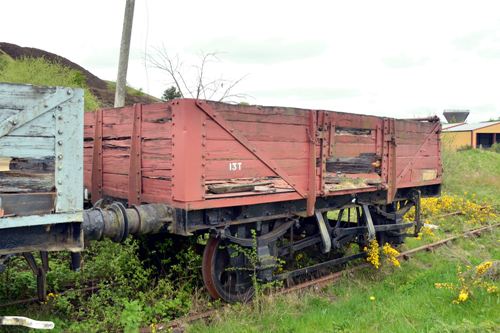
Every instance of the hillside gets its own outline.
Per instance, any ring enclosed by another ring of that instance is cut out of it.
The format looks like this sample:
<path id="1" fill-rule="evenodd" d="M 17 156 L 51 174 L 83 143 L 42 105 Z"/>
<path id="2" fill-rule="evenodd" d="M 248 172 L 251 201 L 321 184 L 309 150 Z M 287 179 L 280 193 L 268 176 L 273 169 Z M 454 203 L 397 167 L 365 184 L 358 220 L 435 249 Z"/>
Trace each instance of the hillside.
<path id="1" fill-rule="evenodd" d="M 42 73 L 38 70 L 33 70 L 33 67 L 39 68 L 40 67 L 51 68 L 51 70 L 67 71 L 67 73 L 81 73 L 84 78 L 83 82 L 77 82 L 71 86 L 79 86 L 83 88 L 88 88 L 88 92 L 96 98 L 100 107 L 111 107 L 114 103 L 114 82 L 104 81 L 81 66 L 61 56 L 39 49 L 19 46 L 14 44 L 0 42 L 0 55 L 16 63 L 7 62 L 7 66 L 10 65 L 16 68 L 0 68 L 0 81 L 20 83 L 30 83 L 42 85 L 68 85 L 66 78 L 62 77 L 61 83 L 56 83 L 51 77 L 46 84 Z M 159 101 L 155 97 L 145 94 L 138 90 L 128 87 L 127 89 L 126 104 L 143 103 L 151 103 Z M 10 71 L 8 76 L 4 71 Z M 57 66 L 58 68 L 51 67 L 50 65 Z M 24 75 L 18 75 L 21 71 Z"/>

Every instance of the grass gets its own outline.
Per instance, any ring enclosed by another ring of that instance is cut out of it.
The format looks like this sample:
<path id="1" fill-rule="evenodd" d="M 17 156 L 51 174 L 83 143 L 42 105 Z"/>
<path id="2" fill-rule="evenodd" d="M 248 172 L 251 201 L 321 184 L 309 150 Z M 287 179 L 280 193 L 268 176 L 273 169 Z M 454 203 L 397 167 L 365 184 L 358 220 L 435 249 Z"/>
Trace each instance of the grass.
<path id="1" fill-rule="evenodd" d="M 500 260 L 500 251 L 498 245 L 499 232 L 496 230 L 477 239 L 460 240 L 452 246 L 440 248 L 434 253 L 418 253 L 408 262 L 403 263 L 401 269 L 395 269 L 391 266 L 387 266 L 374 273 L 373 269 L 366 269 L 351 276 L 344 276 L 340 282 L 314 292 L 310 290 L 302 293 L 266 299 L 258 312 L 249 306 L 237 306 L 225 311 L 210 323 L 197 323 L 189 327 L 188 332 L 493 332 L 500 327 L 500 319 L 497 315 L 500 304 L 499 295 L 476 292 L 468 303 L 460 304 L 451 304 L 454 297 L 452 291 L 433 288 L 435 282 L 457 282 L 456 271 L 458 265 L 476 264 L 492 258 Z"/>
<path id="2" fill-rule="evenodd" d="M 145 94 L 142 90 L 142 88 L 138 89 L 128 86 L 126 86 L 126 92 L 128 95 L 137 96 L 144 96 Z M 115 91 L 116 89 L 116 82 L 112 81 L 106 81 L 107 86 L 110 91 Z"/>
<path id="3" fill-rule="evenodd" d="M 500 154 L 489 150 L 472 149 L 457 152 L 443 151 L 443 164 L 444 172 L 443 191 L 450 194 L 463 195 L 469 196 L 475 193 L 479 198 L 492 204 L 498 209 L 500 209 Z"/>
<path id="4" fill-rule="evenodd" d="M 53 86 L 76 87 L 84 89 L 84 105 L 85 111 L 92 111 L 99 108 L 99 103 L 96 97 L 90 91 L 86 85 L 85 76 L 80 72 L 58 64 L 50 62 L 42 58 L 24 58 L 15 60 L 4 54 L 0 54 L 0 82 L 21 83 L 45 86 Z"/>

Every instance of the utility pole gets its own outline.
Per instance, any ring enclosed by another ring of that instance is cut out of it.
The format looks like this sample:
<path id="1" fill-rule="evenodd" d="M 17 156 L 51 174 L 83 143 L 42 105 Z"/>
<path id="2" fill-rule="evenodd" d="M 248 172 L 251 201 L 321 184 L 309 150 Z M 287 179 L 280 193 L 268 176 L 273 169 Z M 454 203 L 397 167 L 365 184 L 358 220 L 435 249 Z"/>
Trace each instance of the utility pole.
<path id="1" fill-rule="evenodd" d="M 135 0 L 126 0 L 125 12 L 124 17 L 122 35 L 120 49 L 119 64 L 116 85 L 115 98 L 114 107 L 120 107 L 124 106 L 125 102 L 126 90 L 126 82 L 130 45 L 131 35 L 133 19 L 134 9 Z"/>

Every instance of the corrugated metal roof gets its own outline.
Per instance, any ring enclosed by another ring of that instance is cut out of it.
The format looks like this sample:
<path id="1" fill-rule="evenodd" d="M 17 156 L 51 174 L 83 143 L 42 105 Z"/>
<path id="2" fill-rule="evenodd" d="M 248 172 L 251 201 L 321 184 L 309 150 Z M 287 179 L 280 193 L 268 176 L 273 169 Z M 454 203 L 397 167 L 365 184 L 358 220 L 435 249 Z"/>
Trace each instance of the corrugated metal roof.
<path id="1" fill-rule="evenodd" d="M 473 123 L 464 124 L 443 129 L 443 132 L 450 132 L 467 131 L 471 131 L 475 130 L 494 125 L 499 124 L 500 124 L 500 121 L 496 121 L 494 122 Z"/>
<path id="2" fill-rule="evenodd" d="M 445 123 L 447 124 L 442 124 L 442 128 L 443 130 L 458 126 L 465 124 L 463 123 Z"/>

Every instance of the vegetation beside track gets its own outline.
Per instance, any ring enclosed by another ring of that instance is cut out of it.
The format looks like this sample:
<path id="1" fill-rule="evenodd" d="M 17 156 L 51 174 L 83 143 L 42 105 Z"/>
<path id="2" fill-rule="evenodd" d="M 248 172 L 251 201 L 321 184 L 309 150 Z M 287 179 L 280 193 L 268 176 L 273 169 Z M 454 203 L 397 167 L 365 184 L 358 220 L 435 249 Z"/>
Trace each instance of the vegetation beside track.
<path id="1" fill-rule="evenodd" d="M 222 311 L 209 323 L 196 323 L 188 329 L 194 331 L 267 331 L 286 332 L 319 331 L 346 332 L 387 330 L 391 332 L 428 331 L 460 332 L 465 331 L 493 331 L 499 324 L 496 314 L 499 304 L 498 295 L 476 290 L 465 304 L 451 304 L 457 295 L 448 290 L 434 288 L 434 283 L 457 282 L 456 265 L 476 265 L 485 260 L 500 260 L 498 230 L 478 238 L 460 241 L 452 246 L 439 249 L 436 253 L 418 254 L 408 262 L 402 262 L 399 269 L 383 263 L 381 269 L 365 269 L 343 278 L 341 282 L 320 290 L 269 298 L 259 298 L 258 306 L 236 305 Z M 158 240 L 154 248 L 140 248 L 138 240 L 128 240 L 124 245 L 105 242 L 93 243 L 85 253 L 81 273 L 71 272 L 68 267 L 68 254 L 51 254 L 51 270 L 48 276 L 49 290 L 53 292 L 47 304 L 34 304 L 0 308 L 0 314 L 25 315 L 35 319 L 56 321 L 56 331 L 73 332 L 120 332 L 125 328 L 132 332 L 137 328 L 167 321 L 185 314 L 203 309 L 217 307 L 218 303 L 212 303 L 202 289 L 199 271 L 202 240 L 194 240 L 188 243 L 170 237 Z M 415 247 L 494 220 L 469 219 L 483 205 L 492 205 L 497 211 L 500 207 L 499 183 L 500 173 L 500 154 L 489 151 L 469 150 L 444 154 L 445 177 L 444 194 L 454 198 L 451 203 L 442 203 L 440 212 L 429 212 L 426 221 L 441 227 L 437 230 L 424 232 L 421 239 L 408 239 L 407 248 Z M 0 304 L 15 299 L 35 296 L 35 282 L 31 272 L 21 258 L 14 258 L 9 264 L 7 272 L 0 274 Z M 60 294 L 69 284 L 77 289 L 93 280 L 100 288 L 92 293 L 75 291 Z M 436 220 L 435 214 L 453 211 L 465 201 L 472 209 L 464 215 L 452 215 Z M 13 327 L 11 331 L 25 331 Z"/>
<path id="2" fill-rule="evenodd" d="M 317 290 L 310 289 L 283 296 L 262 298 L 258 307 L 241 305 L 229 307 L 207 322 L 198 322 L 187 328 L 189 332 L 405 332 L 496 332 L 500 324 L 498 313 L 500 300 L 497 293 L 489 293 L 484 290 L 475 291 L 467 302 L 460 304 L 454 304 L 455 294 L 447 289 L 435 289 L 435 283 L 449 282 L 458 283 L 457 266 L 477 265 L 493 258 L 500 259 L 498 243 L 500 232 L 496 230 L 483 233 L 480 238 L 470 238 L 459 240 L 451 246 L 442 247 L 433 252 L 418 253 L 408 261 L 402 262 L 400 268 L 386 265 L 374 273 L 374 268 L 363 269 L 351 275 L 344 276 L 339 282 Z"/>
<path id="3" fill-rule="evenodd" d="M 0 54 L 0 82 L 19 83 L 47 86 L 54 86 L 75 87 L 84 89 L 84 107 L 86 111 L 92 111 L 99 108 L 100 104 L 96 97 L 90 91 L 86 83 L 85 77 L 81 72 L 61 65 L 56 63 L 52 63 L 42 58 L 24 58 L 15 60 L 4 54 Z"/>

